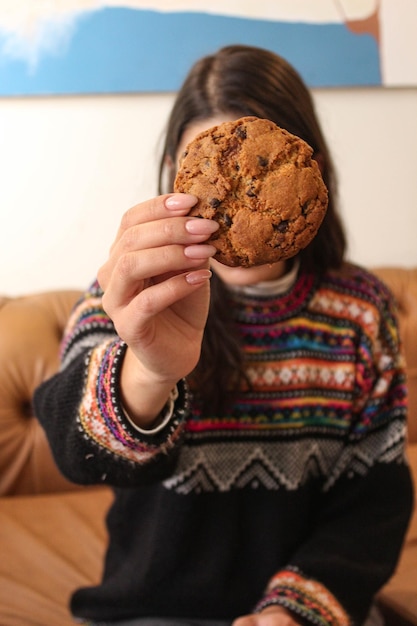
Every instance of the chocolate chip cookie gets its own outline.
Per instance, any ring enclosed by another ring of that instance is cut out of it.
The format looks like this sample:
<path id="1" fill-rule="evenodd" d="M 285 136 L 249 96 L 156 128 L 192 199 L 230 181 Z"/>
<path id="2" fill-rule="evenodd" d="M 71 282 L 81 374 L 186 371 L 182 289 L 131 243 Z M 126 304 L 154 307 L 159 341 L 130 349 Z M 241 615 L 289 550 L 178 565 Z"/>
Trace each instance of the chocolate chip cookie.
<path id="1" fill-rule="evenodd" d="M 214 258 L 226 265 L 247 267 L 272 263 L 292 257 L 309 244 L 317 232 L 327 210 L 327 190 L 316 161 L 312 157 L 313 151 L 307 143 L 268 120 L 252 117 L 244 117 L 237 120 L 215 126 L 199 134 L 187 147 L 182 157 L 174 185 L 174 191 L 194 194 L 199 200 L 190 215 L 216 220 L 221 227 L 209 240 L 218 250 Z"/>

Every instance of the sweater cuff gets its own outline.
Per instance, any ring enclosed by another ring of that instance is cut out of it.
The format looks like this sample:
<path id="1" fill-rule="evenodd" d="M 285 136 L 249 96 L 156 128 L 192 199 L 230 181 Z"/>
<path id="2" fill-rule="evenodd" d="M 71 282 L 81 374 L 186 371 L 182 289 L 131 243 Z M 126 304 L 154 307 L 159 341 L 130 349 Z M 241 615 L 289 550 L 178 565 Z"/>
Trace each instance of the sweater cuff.
<path id="1" fill-rule="evenodd" d="M 189 409 L 188 391 L 184 382 L 180 381 L 178 385 L 179 397 L 174 403 L 173 412 L 169 420 L 165 421 L 162 428 L 155 431 L 137 430 L 126 417 L 121 404 L 118 383 L 121 366 L 127 346 L 121 340 L 110 340 L 97 346 L 92 350 L 86 363 L 87 368 L 84 392 L 79 414 L 80 426 L 86 436 L 108 452 L 132 462 L 142 464 L 148 462 L 161 453 L 165 454 L 179 443 L 185 419 Z"/>
<path id="2" fill-rule="evenodd" d="M 255 608 L 255 612 L 259 613 L 268 606 L 275 605 L 282 606 L 303 619 L 303 623 L 325 626 L 350 626 L 351 622 L 347 614 L 334 596 L 320 583 L 312 579 L 305 578 L 301 573 L 295 570 L 285 570 L 279 572 L 271 579 L 266 591 L 265 595 Z"/>

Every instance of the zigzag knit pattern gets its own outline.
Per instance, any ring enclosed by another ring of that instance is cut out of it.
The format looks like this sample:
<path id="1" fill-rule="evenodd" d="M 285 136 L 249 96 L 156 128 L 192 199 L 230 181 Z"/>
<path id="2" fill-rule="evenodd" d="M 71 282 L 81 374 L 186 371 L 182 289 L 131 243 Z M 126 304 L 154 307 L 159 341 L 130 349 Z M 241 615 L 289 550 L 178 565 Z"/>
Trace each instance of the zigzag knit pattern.
<path id="1" fill-rule="evenodd" d="M 234 296 L 234 306 L 247 362 L 247 373 L 252 387 L 242 390 L 229 417 L 201 417 L 196 410 L 186 423 L 186 438 L 176 473 L 164 484 L 180 493 L 220 490 L 262 485 L 269 489 L 296 489 L 312 477 L 322 476 L 324 491 L 328 490 L 341 474 L 364 474 L 377 462 L 390 462 L 403 456 L 404 418 L 406 407 L 406 393 L 403 369 L 403 357 L 399 349 L 395 313 L 385 287 L 365 270 L 353 270 L 343 275 L 330 275 L 318 286 L 312 276 L 302 274 L 289 294 L 273 298 Z"/>

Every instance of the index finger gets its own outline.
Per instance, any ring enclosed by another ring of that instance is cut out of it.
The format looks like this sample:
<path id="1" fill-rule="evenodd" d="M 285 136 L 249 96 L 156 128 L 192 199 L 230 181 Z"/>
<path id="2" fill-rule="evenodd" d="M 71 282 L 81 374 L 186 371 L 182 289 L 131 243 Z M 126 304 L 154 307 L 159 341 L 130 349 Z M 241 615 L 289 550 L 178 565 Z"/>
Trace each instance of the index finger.
<path id="1" fill-rule="evenodd" d="M 118 235 L 127 230 L 133 226 L 174 216 L 186 215 L 198 200 L 196 196 L 190 194 L 178 193 L 171 193 L 158 196 L 143 202 L 132 207 L 123 215 L 119 229 Z"/>

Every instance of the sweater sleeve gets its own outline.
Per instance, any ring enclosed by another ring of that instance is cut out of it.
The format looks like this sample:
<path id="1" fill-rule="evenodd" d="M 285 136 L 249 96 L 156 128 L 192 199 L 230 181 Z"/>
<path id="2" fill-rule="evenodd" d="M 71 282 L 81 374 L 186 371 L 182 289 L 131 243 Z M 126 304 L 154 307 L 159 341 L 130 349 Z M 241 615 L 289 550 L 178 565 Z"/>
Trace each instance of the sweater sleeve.
<path id="1" fill-rule="evenodd" d="M 361 334 L 357 352 L 355 394 L 350 428 L 344 440 L 341 451 L 323 485 L 309 535 L 292 556 L 290 563 L 272 577 L 255 611 L 260 611 L 268 605 L 277 604 L 284 606 L 300 618 L 303 624 L 320 624 L 324 626 L 361 626 L 365 620 L 374 596 L 394 572 L 411 515 L 413 503 L 413 493 L 411 475 L 405 454 L 407 406 L 404 362 L 399 338 L 395 306 L 390 295 L 386 293 L 379 304 L 376 318 L 367 314 L 370 319 Z"/>
<path id="2" fill-rule="evenodd" d="M 169 473 L 174 462 L 178 445 L 182 438 L 183 424 L 188 411 L 188 394 L 185 382 L 181 381 L 178 386 L 178 395 L 171 418 L 164 423 L 162 428 L 148 432 L 136 428 L 124 413 L 120 398 L 118 381 L 126 347 L 117 335 L 111 321 L 103 310 L 101 303 L 102 292 L 95 282 L 75 306 L 66 328 L 61 346 L 61 367 L 57 374 L 45 382 L 35 391 L 34 400 L 35 413 L 46 433 L 57 465 L 65 476 L 74 482 L 85 484 L 107 483 L 116 486 L 133 486 L 159 479 Z"/>

